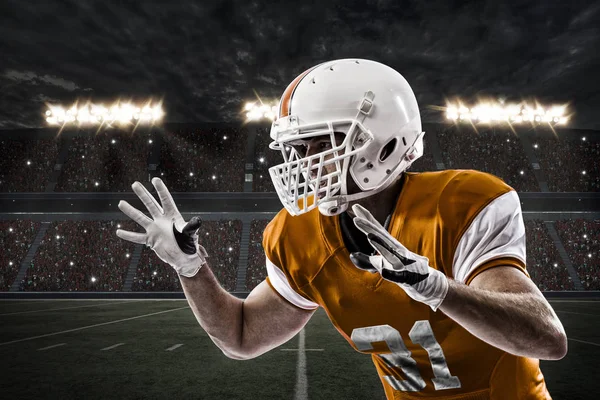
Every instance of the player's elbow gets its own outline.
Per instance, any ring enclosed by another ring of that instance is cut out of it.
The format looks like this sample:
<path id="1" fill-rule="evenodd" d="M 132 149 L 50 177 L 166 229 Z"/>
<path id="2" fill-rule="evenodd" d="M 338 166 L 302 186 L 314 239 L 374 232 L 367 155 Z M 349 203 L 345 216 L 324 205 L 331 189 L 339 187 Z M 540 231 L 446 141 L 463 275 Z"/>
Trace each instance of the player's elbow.
<path id="1" fill-rule="evenodd" d="M 568 351 L 568 343 L 567 338 L 565 334 L 558 335 L 551 340 L 547 338 L 544 343 L 543 348 L 540 347 L 540 354 L 537 356 L 532 356 L 535 358 L 552 361 L 555 360 L 560 360 L 565 357 Z"/>
<path id="2" fill-rule="evenodd" d="M 560 334 L 555 341 L 552 348 L 551 360 L 559 360 L 565 357 L 568 351 L 568 340 L 566 334 Z"/>
<path id="3" fill-rule="evenodd" d="M 235 360 L 248 360 L 252 358 L 254 358 L 246 355 L 232 353 L 224 350 L 221 352 L 228 358 Z"/>
<path id="4" fill-rule="evenodd" d="M 244 348 L 242 352 L 242 346 L 234 351 L 230 349 L 222 349 L 223 354 L 227 357 L 234 360 L 249 360 L 257 357 L 267 351 L 260 352 L 256 351 L 252 351 L 249 349 Z"/>

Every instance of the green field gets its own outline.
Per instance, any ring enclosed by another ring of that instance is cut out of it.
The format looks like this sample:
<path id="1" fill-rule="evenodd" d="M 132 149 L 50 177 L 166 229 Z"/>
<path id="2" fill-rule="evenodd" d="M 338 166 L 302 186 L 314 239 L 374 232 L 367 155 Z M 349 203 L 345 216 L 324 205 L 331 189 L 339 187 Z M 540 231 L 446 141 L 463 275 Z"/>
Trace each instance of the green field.
<path id="1" fill-rule="evenodd" d="M 370 357 L 354 351 L 333 327 L 322 310 L 317 311 L 302 333 L 280 347 L 253 360 L 237 361 L 226 358 L 200 327 L 184 300 L 74 300 L 12 301 L 2 300 L 0 304 L 0 357 L 2 361 L 0 392 L 3 399 L 129 399 L 133 398 L 188 399 L 384 399 L 384 392 Z M 551 300 L 569 335 L 569 353 L 563 360 L 540 363 L 553 399 L 597 399 L 600 346 L 600 302 L 589 301 Z M 298 351 L 302 334 L 304 341 L 304 353 Z"/>

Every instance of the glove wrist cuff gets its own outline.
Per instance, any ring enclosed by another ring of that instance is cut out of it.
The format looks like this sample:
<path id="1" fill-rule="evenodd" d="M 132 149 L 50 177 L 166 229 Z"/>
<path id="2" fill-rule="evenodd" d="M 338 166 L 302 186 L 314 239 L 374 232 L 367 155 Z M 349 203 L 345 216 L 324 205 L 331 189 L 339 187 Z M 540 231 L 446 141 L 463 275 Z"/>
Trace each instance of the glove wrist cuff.
<path id="1" fill-rule="evenodd" d="M 197 261 L 192 264 L 186 265 L 179 268 L 177 268 L 177 273 L 182 276 L 190 278 L 196 275 L 202 267 L 206 262 L 203 260 L 194 260 Z"/>
<path id="2" fill-rule="evenodd" d="M 427 286 L 431 288 L 431 292 L 426 294 L 428 299 L 425 303 L 431 307 L 435 313 L 444 300 L 447 294 L 449 286 L 448 280 L 445 274 L 441 272 L 430 267 L 430 277 L 427 279 L 431 279 L 432 281 L 430 285 Z"/>

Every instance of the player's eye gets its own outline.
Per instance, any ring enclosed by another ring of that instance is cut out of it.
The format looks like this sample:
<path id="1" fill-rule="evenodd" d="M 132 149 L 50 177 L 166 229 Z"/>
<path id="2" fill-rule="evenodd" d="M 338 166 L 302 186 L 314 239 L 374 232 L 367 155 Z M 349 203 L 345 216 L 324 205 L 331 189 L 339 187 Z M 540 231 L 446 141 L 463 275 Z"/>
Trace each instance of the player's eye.
<path id="1" fill-rule="evenodd" d="M 295 145 L 291 145 L 298 154 L 303 157 L 307 152 L 307 145 L 303 144 L 293 144 Z"/>

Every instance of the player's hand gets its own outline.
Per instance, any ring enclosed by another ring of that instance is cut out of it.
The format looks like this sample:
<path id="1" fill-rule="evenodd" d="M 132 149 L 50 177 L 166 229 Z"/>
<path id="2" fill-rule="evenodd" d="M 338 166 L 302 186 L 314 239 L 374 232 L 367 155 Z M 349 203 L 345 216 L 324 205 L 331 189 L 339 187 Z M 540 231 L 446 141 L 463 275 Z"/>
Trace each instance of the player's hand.
<path id="1" fill-rule="evenodd" d="M 199 217 L 194 217 L 186 224 L 170 194 L 161 179 L 154 177 L 152 181 L 162 205 L 158 204 L 155 199 L 141 183 L 136 181 L 132 184 L 132 188 L 145 205 L 153 219 L 149 218 L 145 214 L 131 206 L 127 201 L 120 201 L 118 205 L 119 209 L 135 221 L 145 229 L 146 233 L 131 232 L 118 229 L 116 233 L 118 237 L 132 242 L 149 246 L 161 260 L 171 265 L 179 275 L 190 277 L 194 276 L 206 262 L 205 258 L 208 257 L 205 248 L 199 245 L 197 231 L 202 223 Z"/>
<path id="2" fill-rule="evenodd" d="M 372 272 L 379 272 L 383 278 L 399 285 L 412 299 L 426 304 L 436 311 L 445 298 L 448 291 L 448 281 L 446 276 L 441 272 L 430 267 L 428 258 L 411 252 L 384 229 L 368 210 L 357 204 L 352 207 L 355 216 L 353 221 L 358 228 L 367 235 L 369 242 L 380 254 L 373 256 L 368 256 L 363 253 L 357 252 L 350 255 L 351 260 L 358 268 Z"/>

